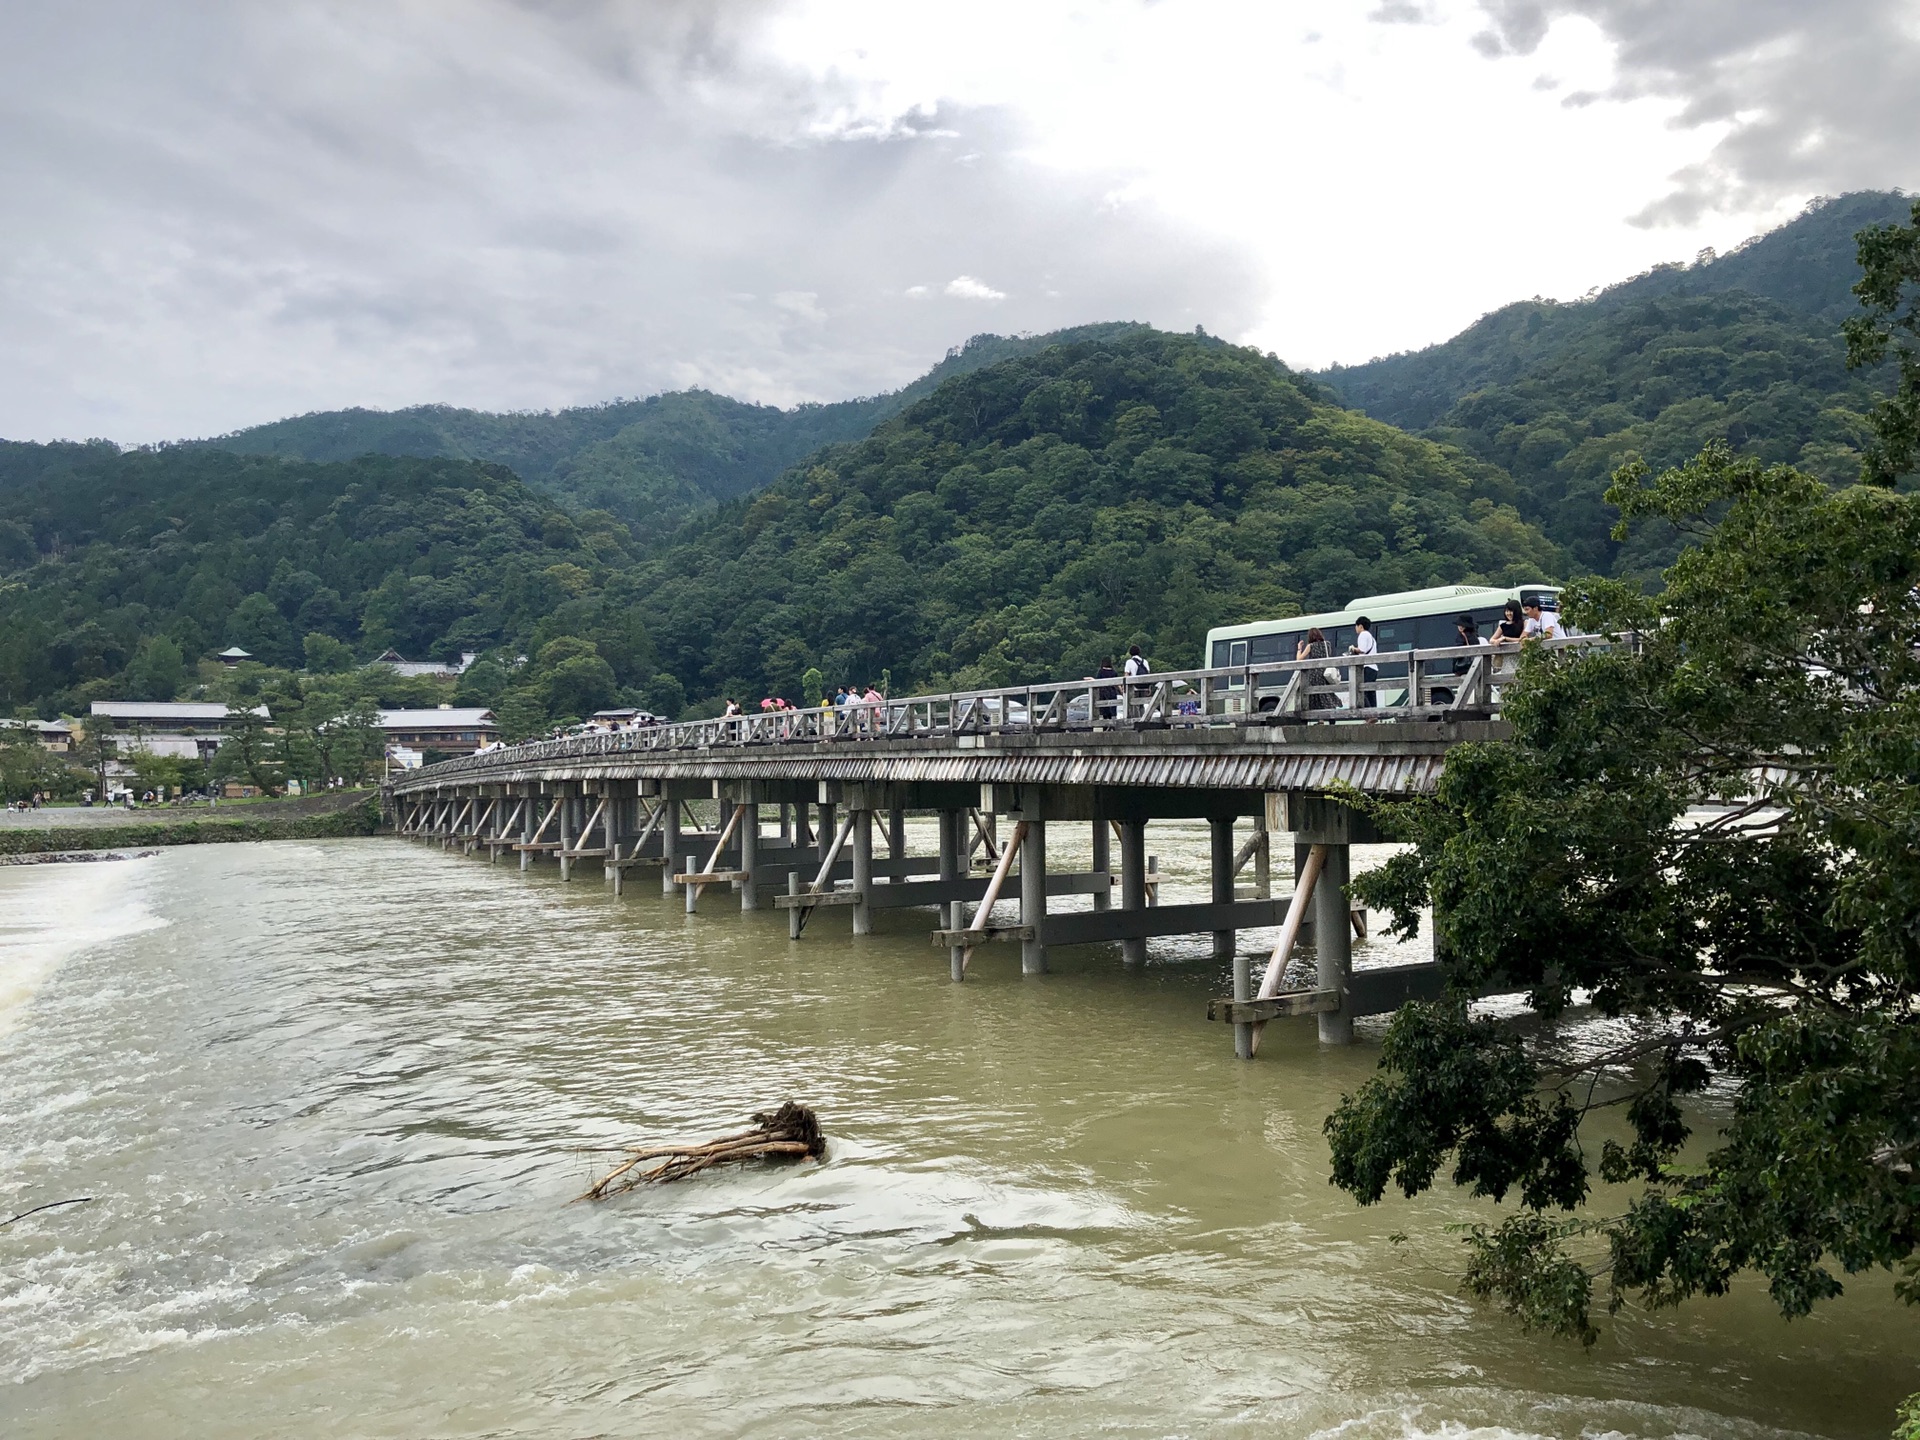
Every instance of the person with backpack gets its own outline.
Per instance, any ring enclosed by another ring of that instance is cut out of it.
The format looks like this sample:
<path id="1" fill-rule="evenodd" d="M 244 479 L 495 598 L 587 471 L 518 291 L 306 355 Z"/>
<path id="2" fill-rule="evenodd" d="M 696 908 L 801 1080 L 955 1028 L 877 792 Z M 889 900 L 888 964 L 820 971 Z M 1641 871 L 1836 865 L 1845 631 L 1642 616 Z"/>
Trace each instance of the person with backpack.
<path id="1" fill-rule="evenodd" d="M 1139 645 L 1132 645 L 1123 667 L 1123 675 L 1130 681 L 1140 680 L 1151 674 L 1151 666 L 1144 656 Z M 1145 685 L 1131 685 L 1127 687 L 1129 715 L 1133 710 L 1134 697 L 1137 693 L 1143 706 L 1148 703 L 1149 691 Z"/>

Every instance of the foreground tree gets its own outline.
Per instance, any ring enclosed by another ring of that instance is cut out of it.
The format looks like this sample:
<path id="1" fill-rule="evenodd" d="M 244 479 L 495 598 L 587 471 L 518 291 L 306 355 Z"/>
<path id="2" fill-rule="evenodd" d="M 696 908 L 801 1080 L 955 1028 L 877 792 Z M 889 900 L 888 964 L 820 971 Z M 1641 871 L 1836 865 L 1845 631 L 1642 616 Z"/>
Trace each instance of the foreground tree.
<path id="1" fill-rule="evenodd" d="M 1914 199 L 1910 225 L 1873 225 L 1859 233 L 1856 244 L 1863 277 L 1853 288 L 1865 312 L 1845 322 L 1848 368 L 1876 367 L 1891 358 L 1895 368 L 1893 393 L 1879 403 L 1872 422 L 1879 437 L 1864 459 L 1861 479 L 1869 484 L 1892 485 L 1898 476 L 1920 465 L 1920 199 Z"/>
<path id="2" fill-rule="evenodd" d="M 1592 1342 L 1595 1282 L 1605 1276 L 1609 1308 L 1632 1296 L 1656 1306 L 1723 1292 L 1739 1273 L 1757 1270 L 1788 1317 L 1842 1292 L 1841 1273 L 1895 1269 L 1902 1298 L 1920 1301 L 1920 1014 L 1920 498 L 1864 485 L 1842 490 L 1714 448 L 1654 480 L 1640 465 L 1621 471 L 1607 497 L 1631 524 L 1658 518 L 1693 534 L 1656 600 L 1598 581 L 1573 613 L 1584 629 L 1635 634 L 1635 644 L 1587 653 L 1526 654 L 1510 709 L 1513 742 L 1456 749 L 1436 793 L 1394 816 L 1412 847 L 1353 887 L 1409 934 L 1430 903 L 1451 960 L 1448 1000 L 1403 1008 L 1390 1025 L 1378 1074 L 1329 1117 L 1335 1182 L 1369 1204 L 1394 1184 L 1410 1197 L 1432 1186 L 1443 1165 L 1476 1194 L 1521 1202 L 1511 1219 L 1469 1235 L 1468 1288 L 1535 1326 Z M 1524 989 L 1536 1013 L 1557 1018 L 1582 995 L 1598 1014 L 1626 1021 L 1625 1038 L 1600 1042 L 1470 1014 L 1472 995 Z M 1699 1164 L 1678 1164 L 1691 1129 L 1682 1101 L 1717 1077 L 1732 1091 L 1732 1112 Z M 1598 1216 L 1585 1210 L 1594 1177 L 1639 1187 L 1624 1209 Z M 1591 1153 L 1582 1123 L 1601 1109 L 1622 1110 L 1626 1130 Z"/>

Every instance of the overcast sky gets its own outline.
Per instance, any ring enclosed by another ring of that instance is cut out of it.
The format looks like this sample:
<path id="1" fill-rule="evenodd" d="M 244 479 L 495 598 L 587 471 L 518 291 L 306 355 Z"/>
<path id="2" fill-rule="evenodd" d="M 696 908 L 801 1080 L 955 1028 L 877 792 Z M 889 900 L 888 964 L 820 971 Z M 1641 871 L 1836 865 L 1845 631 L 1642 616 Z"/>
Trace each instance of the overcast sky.
<path id="1" fill-rule="evenodd" d="M 1314 367 L 1434 343 L 1511 298 L 1565 297 L 1780 223 L 1818 194 L 1920 184 L 1920 0 L 1184 0 L 598 4 L 591 0 L 9 1 L 0 11 L 0 437 L 148 440 L 215 433 L 311 409 L 441 403 L 536 410 L 694 385 L 779 404 L 876 392 L 905 383 L 966 337 L 1117 318 L 1212 331 Z"/>

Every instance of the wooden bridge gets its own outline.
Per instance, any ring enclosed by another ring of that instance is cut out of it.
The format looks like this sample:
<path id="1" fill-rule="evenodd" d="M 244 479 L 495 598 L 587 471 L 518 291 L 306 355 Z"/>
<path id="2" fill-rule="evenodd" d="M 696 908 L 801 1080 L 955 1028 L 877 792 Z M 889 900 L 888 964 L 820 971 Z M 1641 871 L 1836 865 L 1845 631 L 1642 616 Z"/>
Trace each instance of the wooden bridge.
<path id="1" fill-rule="evenodd" d="M 1250 1059 L 1266 1021 L 1315 1014 L 1323 1042 L 1349 1043 L 1354 1019 L 1440 992 L 1437 963 L 1353 971 L 1350 941 L 1366 920 L 1347 900 L 1349 846 L 1383 838 L 1340 794 L 1409 795 L 1432 789 L 1454 744 L 1503 738 L 1499 685 L 1514 653 L 1479 646 L 1391 653 L 1371 673 L 1354 659 L 1299 661 L 917 697 L 871 705 L 780 711 L 506 746 L 404 773 L 388 785 L 389 812 L 399 833 L 529 864 L 551 856 L 565 879 L 592 863 L 618 894 L 630 871 L 658 869 L 664 893 L 681 892 L 690 915 L 709 891 L 737 895 L 740 908 L 784 907 L 795 940 L 819 911 L 849 911 L 854 934 L 868 933 L 875 910 L 926 907 L 939 915 L 931 934 L 958 982 L 980 944 L 1018 943 L 1025 974 L 1045 973 L 1051 947 L 1118 943 L 1125 964 L 1143 964 L 1149 937 L 1209 933 L 1217 959 L 1233 959 L 1233 995 L 1210 1006 L 1212 1017 L 1233 1024 L 1237 1054 Z M 1153 820 L 1206 819 L 1211 833 L 1211 899 L 1162 905 L 1146 839 Z M 1090 825 L 1092 862 L 1085 872 L 1048 869 L 1048 835 L 1064 825 Z M 1275 832 L 1291 837 L 1297 882 L 1290 896 L 1272 894 L 1269 857 Z M 911 811 L 937 816 L 937 854 L 909 855 L 904 817 Z M 1282 934 L 1259 975 L 1235 932 L 1276 926 Z M 1315 942 L 1315 981 L 1308 989 L 1282 988 L 1294 947 Z M 1090 895 L 1090 910 L 1051 911 L 1050 899 Z M 995 921 L 1001 898 L 1018 899 L 1017 923 Z"/>

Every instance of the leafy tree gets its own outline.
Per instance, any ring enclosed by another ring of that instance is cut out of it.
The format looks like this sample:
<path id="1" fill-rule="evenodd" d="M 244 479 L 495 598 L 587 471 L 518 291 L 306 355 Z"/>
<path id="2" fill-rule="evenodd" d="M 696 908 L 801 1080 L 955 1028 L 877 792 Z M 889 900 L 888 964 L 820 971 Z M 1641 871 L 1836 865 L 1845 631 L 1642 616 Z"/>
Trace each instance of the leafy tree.
<path id="1" fill-rule="evenodd" d="M 13 724 L 0 726 L 0 801 L 30 800 L 34 794 L 51 792 L 56 788 L 62 767 L 56 758 L 45 749 L 36 733 L 22 719 Z"/>
<path id="2" fill-rule="evenodd" d="M 354 668 L 354 657 L 350 646 L 328 634 L 315 631 L 306 634 L 303 643 L 303 651 L 307 669 L 316 674 L 338 674 Z"/>
<path id="3" fill-rule="evenodd" d="M 1467 1285 L 1537 1327 L 1592 1340 L 1593 1284 L 1604 1274 L 1610 1307 L 1633 1295 L 1654 1306 L 1724 1292 L 1740 1272 L 1757 1270 L 1788 1317 L 1842 1292 L 1842 1274 L 1897 1269 L 1903 1298 L 1920 1299 L 1920 799 L 1920 498 L 1868 487 L 1843 489 L 1710 446 L 1691 464 L 1651 479 L 1644 465 L 1624 468 L 1609 495 L 1631 525 L 1659 521 L 1693 535 L 1655 601 L 1613 581 L 1592 584 L 1573 617 L 1589 630 L 1635 634 L 1637 643 L 1593 653 L 1526 654 L 1509 708 L 1513 741 L 1454 749 L 1435 795 L 1390 813 L 1413 846 L 1352 887 L 1409 933 L 1429 902 L 1449 957 L 1448 999 L 1403 1008 L 1392 1021 L 1376 1075 L 1329 1118 L 1335 1181 L 1364 1203 L 1428 1188 L 1451 1158 L 1454 1182 L 1496 1199 L 1518 1196 L 1519 1213 L 1471 1235 Z M 1570 1047 L 1518 1023 L 1469 1015 L 1471 995 L 1523 989 L 1535 1014 L 1555 1019 L 1579 996 L 1626 1027 L 1599 1047 Z M 1718 1076 L 1733 1094 L 1733 1116 L 1699 1165 L 1677 1163 L 1693 1126 L 1683 1102 Z M 1585 1213 L 1592 1176 L 1640 1188 L 1622 1211 Z M 1600 1110 L 1621 1110 L 1626 1135 L 1589 1154 L 1583 1122 Z"/>
<path id="4" fill-rule="evenodd" d="M 1911 223 L 1877 225 L 1860 232 L 1857 253 L 1863 276 L 1853 289 L 1868 313 L 1850 318 L 1845 325 L 1848 367 L 1878 367 L 1892 354 L 1896 372 L 1894 391 L 1876 407 L 1873 422 L 1878 437 L 1863 461 L 1861 478 L 1868 483 L 1890 486 L 1897 477 L 1920 466 L 1920 198 L 1912 202 Z"/>
<path id="5" fill-rule="evenodd" d="M 168 635 L 149 636 L 140 645 L 127 671 L 131 698 L 159 701 L 172 700 L 184 681 L 186 672 L 184 658 L 178 644 Z"/>
<path id="6" fill-rule="evenodd" d="M 108 791 L 108 770 L 117 757 L 117 745 L 112 732 L 90 726 L 69 753 L 73 762 L 91 775 L 94 785 L 94 795 L 97 800 L 104 801 Z"/>
<path id="7" fill-rule="evenodd" d="M 212 769 L 216 778 L 242 777 L 266 795 L 280 794 L 285 757 L 285 747 L 274 731 L 270 719 L 247 707 L 238 707 L 230 714 L 225 741 L 216 752 Z"/>

